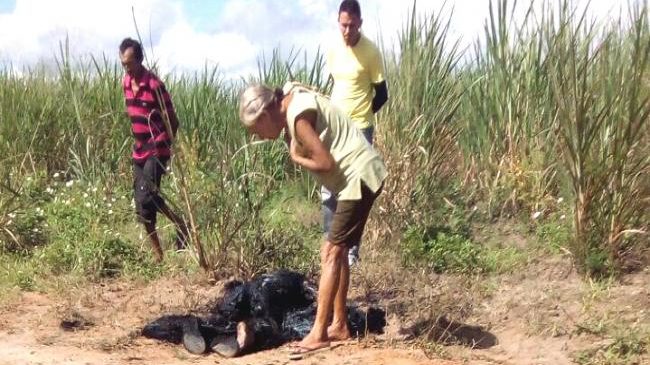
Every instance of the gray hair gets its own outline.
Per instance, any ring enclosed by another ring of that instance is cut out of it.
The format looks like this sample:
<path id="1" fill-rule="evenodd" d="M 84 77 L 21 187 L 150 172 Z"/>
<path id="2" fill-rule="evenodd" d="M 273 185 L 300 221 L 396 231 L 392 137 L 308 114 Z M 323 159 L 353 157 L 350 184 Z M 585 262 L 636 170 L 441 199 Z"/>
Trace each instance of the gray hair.
<path id="1" fill-rule="evenodd" d="M 245 127 L 252 127 L 261 114 L 270 106 L 277 104 L 281 99 L 283 95 L 282 90 L 276 90 L 264 85 L 251 85 L 244 90 L 240 97 L 239 104 L 239 116 L 242 123 Z"/>

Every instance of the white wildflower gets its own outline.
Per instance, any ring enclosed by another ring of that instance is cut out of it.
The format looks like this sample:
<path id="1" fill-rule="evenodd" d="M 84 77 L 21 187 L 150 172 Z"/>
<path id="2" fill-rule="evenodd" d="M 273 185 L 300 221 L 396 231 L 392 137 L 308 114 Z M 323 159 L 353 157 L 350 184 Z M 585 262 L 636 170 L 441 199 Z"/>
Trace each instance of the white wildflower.
<path id="1" fill-rule="evenodd" d="M 557 199 L 557 203 L 560 204 L 565 200 L 561 197 Z"/>
<path id="2" fill-rule="evenodd" d="M 74 183 L 74 180 L 71 180 L 66 182 L 66 187 L 72 187 Z"/>
<path id="3" fill-rule="evenodd" d="M 16 214 L 14 213 L 10 213 L 8 215 L 10 219 L 11 217 L 13 220 L 16 216 Z"/>
<path id="4" fill-rule="evenodd" d="M 56 179 L 60 177 L 60 173 L 58 172 L 57 172 L 53 174 L 53 178 Z"/>
<path id="5" fill-rule="evenodd" d="M 83 196 L 84 198 L 88 198 L 89 195 L 86 193 L 84 193 Z"/>
<path id="6" fill-rule="evenodd" d="M 532 214 L 532 219 L 537 219 L 541 217 L 542 216 L 542 212 L 538 211 Z"/>
<path id="7" fill-rule="evenodd" d="M 560 219 L 563 220 L 566 218 L 566 215 L 562 214 L 564 215 L 561 215 Z"/>
<path id="8" fill-rule="evenodd" d="M 107 207 L 111 208 L 112 206 L 112 204 L 111 203 L 107 203 Z"/>
<path id="9" fill-rule="evenodd" d="M 85 207 L 89 208 L 93 205 L 89 202 L 87 202 L 86 204 L 85 202 Z"/>
<path id="10" fill-rule="evenodd" d="M 93 187 L 92 190 L 93 193 L 97 192 L 97 187 Z"/>
<path id="11" fill-rule="evenodd" d="M 112 197 L 114 198 L 111 198 L 112 203 L 113 202 L 116 202 L 116 198 Z"/>
<path id="12" fill-rule="evenodd" d="M 108 213 L 110 215 L 114 214 L 113 213 L 113 210 L 110 210 L 109 208 Z"/>

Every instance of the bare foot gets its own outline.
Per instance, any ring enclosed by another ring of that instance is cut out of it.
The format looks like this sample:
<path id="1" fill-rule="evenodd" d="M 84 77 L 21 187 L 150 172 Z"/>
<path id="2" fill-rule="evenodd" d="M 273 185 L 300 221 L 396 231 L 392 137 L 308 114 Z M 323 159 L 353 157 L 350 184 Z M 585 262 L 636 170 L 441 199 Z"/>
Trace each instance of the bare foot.
<path id="1" fill-rule="evenodd" d="M 346 325 L 341 326 L 332 324 L 327 328 L 327 332 L 328 340 L 333 341 L 345 341 L 351 339 L 351 335 L 348 326 Z"/>
<path id="2" fill-rule="evenodd" d="M 315 335 L 311 333 L 305 337 L 301 341 L 294 345 L 294 347 L 309 351 L 331 346 L 330 343 L 326 338 L 320 338 L 320 336 Z"/>
<path id="3" fill-rule="evenodd" d="M 254 335 L 252 330 L 246 322 L 242 321 L 237 324 L 237 341 L 240 351 L 244 351 L 248 350 L 251 345 L 253 344 L 254 340 Z"/>

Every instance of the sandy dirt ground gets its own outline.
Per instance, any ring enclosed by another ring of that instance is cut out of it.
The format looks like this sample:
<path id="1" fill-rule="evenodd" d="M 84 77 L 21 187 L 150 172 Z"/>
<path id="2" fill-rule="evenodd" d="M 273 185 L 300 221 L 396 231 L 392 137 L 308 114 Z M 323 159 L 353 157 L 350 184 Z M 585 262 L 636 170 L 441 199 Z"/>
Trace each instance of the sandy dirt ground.
<path id="1" fill-rule="evenodd" d="M 155 318 L 161 313 L 182 313 L 185 309 L 201 302 L 206 303 L 220 292 L 221 287 L 208 288 L 173 280 L 158 282 L 143 288 L 125 288 L 123 284 L 116 283 L 95 288 L 91 291 L 78 296 L 73 293 L 70 297 L 53 299 L 51 295 L 35 293 L 23 293 L 2 308 L 0 323 L 0 365 L 38 364 L 47 365 L 127 364 L 239 364 L 243 365 L 310 364 L 430 365 L 453 365 L 458 363 L 448 361 L 429 359 L 422 351 L 412 346 L 388 347 L 376 341 L 357 342 L 313 354 L 300 360 L 290 360 L 288 349 L 282 348 L 258 353 L 234 359 L 224 359 L 215 354 L 200 356 L 191 355 L 180 346 L 144 338 L 139 335 L 139 329 L 150 320 Z M 60 325 L 62 319 L 76 319 L 86 322 L 85 328 L 72 331 L 63 330 Z"/>
<path id="2" fill-rule="evenodd" d="M 192 281 L 186 278 L 168 278 L 145 284 L 137 284 L 118 281 L 102 283 L 58 293 L 22 292 L 0 305 L 0 365 L 35 364 L 49 365 L 128 364 L 222 364 L 257 365 L 303 364 L 432 365 L 563 365 L 574 364 L 574 352 L 601 345 L 605 338 L 583 330 L 593 318 L 615 319 L 621 323 L 650 328 L 650 271 L 634 274 L 605 290 L 594 288 L 566 269 L 565 261 L 556 265 L 545 263 L 540 271 L 528 271 L 495 280 L 493 292 L 483 303 L 476 303 L 473 312 L 466 322 L 479 325 L 495 337 L 496 344 L 484 349 L 455 346 L 439 346 L 437 351 L 425 351 L 414 343 L 391 337 L 390 333 L 380 338 L 370 338 L 314 354 L 301 360 L 290 360 L 287 348 L 281 348 L 232 359 L 224 359 L 215 354 L 196 356 L 189 354 L 180 346 L 143 338 L 139 333 L 143 325 L 165 314 L 182 314 L 193 308 L 206 308 L 223 294 L 223 285 Z M 60 326 L 63 319 L 80 321 L 81 325 L 75 331 L 66 331 Z"/>

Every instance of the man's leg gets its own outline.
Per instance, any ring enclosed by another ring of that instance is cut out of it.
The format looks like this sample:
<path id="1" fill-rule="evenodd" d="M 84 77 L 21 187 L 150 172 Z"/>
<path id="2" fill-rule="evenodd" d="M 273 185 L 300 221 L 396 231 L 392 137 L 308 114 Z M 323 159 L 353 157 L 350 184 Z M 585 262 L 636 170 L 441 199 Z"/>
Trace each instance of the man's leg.
<path id="1" fill-rule="evenodd" d="M 326 188 L 323 185 L 321 188 L 321 207 L 323 219 L 323 231 L 327 237 L 327 235 L 329 232 L 333 217 L 337 207 L 337 203 L 336 196 L 333 194 Z"/>
<path id="2" fill-rule="evenodd" d="M 327 330 L 327 336 L 330 341 L 343 341 L 349 339 L 351 336 L 348 326 L 347 305 L 347 295 L 349 286 L 350 270 L 348 260 L 343 259 L 341 263 L 341 268 L 338 287 L 334 303 L 332 323 Z M 349 257 L 348 256 L 347 252 L 345 252 L 343 258 Z"/>
<path id="3" fill-rule="evenodd" d="M 167 204 L 163 202 L 162 206 L 159 209 L 161 213 L 162 213 L 175 224 L 176 228 L 177 235 L 176 242 L 176 248 L 180 250 L 186 247 L 186 243 L 189 236 L 188 228 L 184 220 L 178 216 L 175 212 L 170 209 Z"/>
<path id="4" fill-rule="evenodd" d="M 342 265 L 346 257 L 347 249 L 342 245 L 334 245 L 327 239 L 321 248 L 321 276 L 318 289 L 317 311 L 316 315 L 315 322 L 309 334 L 299 343 L 299 347 L 306 349 L 316 349 L 330 345 L 327 335 L 327 328 L 328 321 L 333 309 L 334 301 L 338 291 Z"/>
<path id="5" fill-rule="evenodd" d="M 155 261 L 159 263 L 163 261 L 163 254 L 160 243 L 158 235 L 156 229 L 155 223 L 148 222 L 144 223 L 145 229 L 149 238 L 154 254 Z"/>
<path id="6" fill-rule="evenodd" d="M 173 222 L 176 227 L 177 238 L 176 239 L 176 248 L 179 249 L 185 248 L 185 244 L 188 237 L 188 232 L 186 224 L 183 219 L 178 216 L 175 212 L 171 210 L 160 195 L 160 185 L 162 178 L 166 170 L 167 158 L 152 158 L 147 161 L 147 164 L 151 163 L 153 166 L 147 166 L 152 180 L 152 197 L 151 199 L 155 205 L 156 210 L 164 214 L 167 218 Z"/>
<path id="7" fill-rule="evenodd" d="M 348 257 L 348 262 L 350 266 L 356 265 L 360 260 L 360 246 L 361 242 L 360 240 L 357 242 L 353 242 L 349 250 Z M 369 126 L 371 127 L 360 129 L 360 130 L 367 141 L 372 145 L 374 140 L 374 126 Z"/>
<path id="8" fill-rule="evenodd" d="M 339 201 L 334 222 L 332 225 L 331 240 L 335 242 L 360 242 L 367 221 L 371 210 L 378 193 L 373 193 L 364 183 L 361 188 L 362 192 L 362 196 L 360 200 L 350 201 Z M 328 329 L 328 339 L 341 341 L 349 339 L 351 336 L 348 325 L 347 306 L 346 306 L 350 272 L 348 260 L 343 260 L 339 281 L 339 285 L 334 304 L 334 312 L 331 325 Z"/>
<path id="9" fill-rule="evenodd" d="M 151 244 L 156 262 L 161 262 L 164 258 L 156 228 L 156 213 L 155 206 L 152 206 L 151 198 L 152 190 L 152 186 L 155 186 L 154 177 L 155 168 L 149 160 L 143 163 L 134 162 L 133 167 L 134 185 L 134 199 L 136 207 L 136 212 L 139 221 L 143 223 L 149 240 Z"/>

